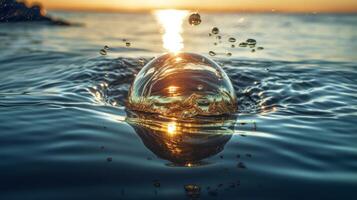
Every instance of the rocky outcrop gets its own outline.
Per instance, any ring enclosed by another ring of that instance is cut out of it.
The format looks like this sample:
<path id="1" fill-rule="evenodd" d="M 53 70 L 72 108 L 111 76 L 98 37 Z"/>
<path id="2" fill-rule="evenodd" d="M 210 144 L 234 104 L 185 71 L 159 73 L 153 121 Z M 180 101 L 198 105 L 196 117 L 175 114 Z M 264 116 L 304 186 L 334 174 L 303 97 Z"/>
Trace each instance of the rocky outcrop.
<path id="1" fill-rule="evenodd" d="M 62 20 L 55 19 L 51 17 L 45 15 L 45 11 L 44 10 L 40 4 L 36 4 L 29 7 L 23 2 L 18 2 L 15 0 L 0 0 L 0 23 L 22 22 L 42 22 L 50 24 L 59 25 L 70 25 L 70 23 Z"/>

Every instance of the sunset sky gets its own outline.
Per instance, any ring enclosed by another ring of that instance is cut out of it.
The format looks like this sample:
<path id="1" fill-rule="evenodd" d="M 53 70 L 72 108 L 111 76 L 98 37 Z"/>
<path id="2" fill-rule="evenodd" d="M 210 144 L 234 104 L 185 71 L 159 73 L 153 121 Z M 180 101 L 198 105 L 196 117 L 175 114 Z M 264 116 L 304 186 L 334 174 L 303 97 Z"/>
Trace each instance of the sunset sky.
<path id="1" fill-rule="evenodd" d="M 357 12 L 357 0 L 278 0 L 28 0 L 28 2 L 41 2 L 47 9 L 72 10 L 96 10 L 100 11 L 107 10 L 141 10 L 164 9 L 170 8 L 177 9 L 204 10 L 209 10 L 213 11 L 217 10 L 222 11 L 270 11 L 272 10 L 286 12 Z"/>

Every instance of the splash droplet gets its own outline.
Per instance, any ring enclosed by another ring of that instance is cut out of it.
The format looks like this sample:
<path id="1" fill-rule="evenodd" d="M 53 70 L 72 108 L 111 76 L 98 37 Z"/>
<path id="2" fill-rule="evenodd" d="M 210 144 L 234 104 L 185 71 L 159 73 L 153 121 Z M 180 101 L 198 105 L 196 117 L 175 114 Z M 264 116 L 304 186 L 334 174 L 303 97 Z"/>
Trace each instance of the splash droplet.
<path id="1" fill-rule="evenodd" d="M 213 51 L 209 51 L 209 55 L 211 56 L 215 56 L 217 54 Z"/>
<path id="2" fill-rule="evenodd" d="M 138 63 L 142 66 L 146 65 L 145 64 L 145 59 L 141 58 L 139 58 Z"/>
<path id="3" fill-rule="evenodd" d="M 195 26 L 200 24 L 201 22 L 201 18 L 199 14 L 197 13 L 192 13 L 189 17 L 189 19 L 188 20 L 190 25 Z"/>
<path id="4" fill-rule="evenodd" d="M 202 90 L 203 89 L 203 85 L 201 84 L 200 83 L 197 87 L 198 90 Z"/>
<path id="5" fill-rule="evenodd" d="M 105 45 L 103 49 L 105 50 L 109 50 L 109 46 Z"/>
<path id="6" fill-rule="evenodd" d="M 256 41 L 255 39 L 247 39 L 246 43 L 247 41 L 247 43 L 251 48 L 255 46 L 257 42 Z"/>
<path id="7" fill-rule="evenodd" d="M 236 42 L 236 39 L 232 37 L 230 37 L 228 41 L 232 43 Z"/>
<path id="8" fill-rule="evenodd" d="M 245 42 L 241 42 L 239 45 L 239 47 L 247 47 L 248 45 L 249 44 Z"/>
<path id="9" fill-rule="evenodd" d="M 102 55 L 107 55 L 107 51 L 104 49 L 102 49 L 98 52 Z"/>
<path id="10" fill-rule="evenodd" d="M 127 42 L 125 43 L 126 47 L 130 47 L 131 45 L 131 43 L 129 42 Z"/>
<path id="11" fill-rule="evenodd" d="M 211 32 L 213 33 L 211 34 L 218 34 L 219 33 L 219 29 L 216 27 L 214 27 Z"/>

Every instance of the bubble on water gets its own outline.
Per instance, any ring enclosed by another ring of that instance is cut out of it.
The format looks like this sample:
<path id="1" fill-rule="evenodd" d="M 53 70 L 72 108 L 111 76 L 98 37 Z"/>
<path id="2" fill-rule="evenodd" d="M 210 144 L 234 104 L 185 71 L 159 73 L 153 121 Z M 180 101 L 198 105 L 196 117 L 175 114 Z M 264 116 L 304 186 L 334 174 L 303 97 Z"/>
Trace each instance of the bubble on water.
<path id="1" fill-rule="evenodd" d="M 127 108 L 130 110 L 159 114 L 163 116 L 175 117 L 180 119 L 198 116 L 219 116 L 225 114 L 230 114 L 235 112 L 237 108 L 237 99 L 231 82 L 229 78 L 220 66 L 212 60 L 199 54 L 187 53 L 176 53 L 174 54 L 165 54 L 153 60 L 143 67 L 136 77 L 129 92 Z"/>
<path id="2" fill-rule="evenodd" d="M 212 28 L 212 32 L 211 30 L 212 34 L 218 34 L 219 33 L 219 29 L 216 27 Z"/>
<path id="3" fill-rule="evenodd" d="M 229 52 L 225 55 L 229 56 L 232 56 L 232 53 Z"/>
<path id="4" fill-rule="evenodd" d="M 211 56 L 215 56 L 217 54 L 213 51 L 209 51 L 209 55 Z"/>
<path id="5" fill-rule="evenodd" d="M 129 42 L 127 42 L 125 43 L 126 47 L 130 47 L 131 45 L 131 43 Z"/>
<path id="6" fill-rule="evenodd" d="M 105 45 L 103 49 L 105 50 L 109 50 L 109 46 Z"/>
<path id="7" fill-rule="evenodd" d="M 257 47 L 257 50 L 264 50 L 264 47 Z"/>
<path id="8" fill-rule="evenodd" d="M 232 43 L 231 48 L 235 48 L 235 45 L 233 44 Z"/>
<path id="9" fill-rule="evenodd" d="M 104 49 L 102 49 L 98 52 L 102 55 L 107 55 L 107 51 Z"/>
<path id="10" fill-rule="evenodd" d="M 245 42 L 241 42 L 239 45 L 239 47 L 247 47 L 248 45 L 249 44 Z"/>
<path id="11" fill-rule="evenodd" d="M 236 42 L 236 39 L 232 37 L 231 36 L 228 40 L 228 41 L 233 43 Z"/>
<path id="12" fill-rule="evenodd" d="M 201 22 L 201 18 L 199 14 L 197 13 L 192 13 L 189 17 L 189 19 L 188 20 L 190 25 L 195 26 L 200 24 Z"/>

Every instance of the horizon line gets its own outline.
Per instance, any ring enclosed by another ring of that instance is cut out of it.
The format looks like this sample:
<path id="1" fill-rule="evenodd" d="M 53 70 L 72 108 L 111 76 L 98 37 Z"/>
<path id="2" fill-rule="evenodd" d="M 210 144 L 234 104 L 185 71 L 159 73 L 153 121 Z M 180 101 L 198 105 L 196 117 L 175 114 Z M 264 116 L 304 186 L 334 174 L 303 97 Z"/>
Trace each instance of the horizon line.
<path id="1" fill-rule="evenodd" d="M 186 10 L 194 12 L 213 13 L 285 13 L 290 14 L 288 13 L 295 14 L 293 13 L 300 14 L 357 14 L 357 10 L 328 10 L 314 11 L 306 10 L 308 11 L 298 10 L 278 10 L 270 9 L 272 10 L 266 9 L 259 10 L 249 9 L 197 9 L 187 8 L 181 7 L 183 8 L 168 8 L 146 9 L 136 9 L 104 8 L 44 8 L 48 11 L 53 11 L 76 12 L 96 12 L 101 13 L 105 12 L 116 13 L 114 12 L 121 13 L 148 13 L 152 12 L 156 10 Z"/>

